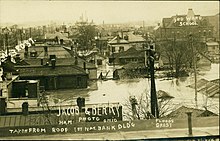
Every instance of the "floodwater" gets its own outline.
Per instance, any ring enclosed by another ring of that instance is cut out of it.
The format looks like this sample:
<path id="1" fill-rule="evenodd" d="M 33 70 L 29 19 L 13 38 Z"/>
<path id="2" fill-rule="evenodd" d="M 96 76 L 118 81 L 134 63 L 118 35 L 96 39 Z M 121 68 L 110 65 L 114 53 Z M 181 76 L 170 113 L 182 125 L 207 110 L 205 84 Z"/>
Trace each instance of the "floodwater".
<path id="1" fill-rule="evenodd" d="M 136 98 L 140 98 L 142 94 L 150 94 L 150 79 L 146 78 L 138 78 L 136 79 L 112 80 L 102 81 L 104 80 L 99 80 L 91 83 L 89 88 L 85 90 L 65 90 L 53 91 L 49 92 L 50 100 L 51 104 L 53 103 L 58 104 L 58 102 L 64 104 L 76 104 L 76 97 L 84 97 L 86 100 L 86 104 L 109 103 L 119 103 L 124 104 L 129 98 L 129 96 L 135 96 Z M 178 79 L 166 80 L 163 78 L 155 80 L 156 84 L 156 90 L 162 90 L 174 97 L 172 100 L 172 105 L 177 107 L 183 105 L 192 107 L 196 107 L 195 98 L 195 90 L 186 86 L 194 83 L 194 76 L 192 73 L 192 76 Z M 205 105 L 210 111 L 216 112 L 214 113 L 219 113 L 219 98 L 207 98 L 203 93 L 197 93 L 197 107 L 202 109 Z M 197 80 L 203 78 L 209 80 L 219 79 L 219 64 L 212 64 L 210 70 L 203 71 L 199 71 L 197 76 Z"/>

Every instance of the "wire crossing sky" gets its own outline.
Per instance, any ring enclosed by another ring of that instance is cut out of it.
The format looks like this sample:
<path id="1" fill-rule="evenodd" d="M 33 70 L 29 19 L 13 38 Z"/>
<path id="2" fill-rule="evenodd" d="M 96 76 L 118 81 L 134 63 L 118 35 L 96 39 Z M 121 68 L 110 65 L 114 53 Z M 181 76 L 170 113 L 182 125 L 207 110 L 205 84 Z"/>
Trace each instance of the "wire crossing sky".
<path id="1" fill-rule="evenodd" d="M 201 16 L 212 15 L 216 15 L 219 11 L 219 1 L 173 1 L 175 2 L 167 1 L 29 1 L 25 0 L 21 1 L 12 1 L 0 0 L 0 23 L 22 23 L 38 21 L 54 21 L 58 20 L 63 22 L 70 21 L 72 22 L 78 20 L 80 16 L 88 17 L 89 20 L 93 20 L 95 23 L 100 24 L 104 21 L 107 23 L 119 23 L 135 21 L 161 21 L 165 17 L 170 17 L 177 14 L 182 15 L 187 13 L 188 8 L 192 8 L 195 14 L 200 14 Z"/>

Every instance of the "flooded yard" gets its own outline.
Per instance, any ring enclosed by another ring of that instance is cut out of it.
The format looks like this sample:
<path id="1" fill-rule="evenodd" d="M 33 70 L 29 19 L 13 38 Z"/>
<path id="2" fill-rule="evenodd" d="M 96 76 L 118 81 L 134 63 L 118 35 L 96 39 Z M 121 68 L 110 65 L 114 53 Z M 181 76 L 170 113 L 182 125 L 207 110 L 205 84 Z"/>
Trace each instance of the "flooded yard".
<path id="1" fill-rule="evenodd" d="M 68 90 L 50 91 L 49 93 L 51 105 L 53 103 L 72 104 L 76 104 L 76 99 L 79 97 L 84 97 L 86 101 L 86 104 L 103 103 L 119 103 L 124 104 L 128 100 L 129 96 L 136 96 L 137 98 L 141 96 L 141 94 L 145 94 L 150 93 L 150 78 L 137 78 L 135 79 L 111 80 L 104 81 L 100 80 L 91 82 L 89 89 L 83 90 Z M 173 107 L 178 107 L 182 105 L 193 107 L 196 107 L 195 100 L 195 90 L 187 86 L 194 83 L 194 77 L 193 73 L 192 76 L 184 78 L 168 80 L 163 79 L 163 78 L 155 80 L 156 84 L 156 90 L 162 90 L 168 93 L 173 96 L 172 103 Z M 198 97 L 197 95 L 198 102 L 197 102 L 199 108 L 207 107 L 211 111 L 216 112 L 214 113 L 219 113 L 219 98 L 209 98 L 203 94 L 198 92 Z M 219 64 L 212 64 L 210 71 L 200 71 L 197 76 L 197 80 L 203 78 L 209 80 L 219 79 Z"/>

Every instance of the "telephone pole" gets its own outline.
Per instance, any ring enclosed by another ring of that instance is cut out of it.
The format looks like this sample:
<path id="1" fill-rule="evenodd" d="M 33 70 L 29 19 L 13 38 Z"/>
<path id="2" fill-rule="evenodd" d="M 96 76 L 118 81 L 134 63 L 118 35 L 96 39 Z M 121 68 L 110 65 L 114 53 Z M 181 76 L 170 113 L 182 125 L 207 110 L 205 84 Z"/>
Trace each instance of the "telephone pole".
<path id="1" fill-rule="evenodd" d="M 151 113 L 155 118 L 159 118 L 159 112 L 157 99 L 156 88 L 155 83 L 154 70 L 155 72 L 154 67 L 155 53 L 154 44 L 150 41 L 145 45 L 147 45 L 147 49 L 146 51 L 148 59 L 147 58 L 148 63 L 147 61 L 147 66 L 149 67 L 151 82 Z"/>
<path id="2" fill-rule="evenodd" d="M 193 70 L 194 74 L 195 88 L 195 102 L 197 108 L 197 79 L 196 64 L 196 58 L 197 60 L 196 55 L 196 51 L 193 45 L 193 40 L 192 33 L 189 34 L 190 40 L 190 45 L 192 49 L 193 55 Z"/>

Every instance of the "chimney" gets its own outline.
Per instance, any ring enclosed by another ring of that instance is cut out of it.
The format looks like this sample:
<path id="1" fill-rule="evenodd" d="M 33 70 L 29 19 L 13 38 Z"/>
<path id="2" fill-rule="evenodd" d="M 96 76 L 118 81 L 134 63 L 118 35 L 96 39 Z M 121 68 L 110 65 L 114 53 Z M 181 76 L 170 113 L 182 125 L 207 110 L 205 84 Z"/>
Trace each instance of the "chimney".
<path id="1" fill-rule="evenodd" d="M 63 45 L 64 40 L 62 39 L 60 39 L 60 44 Z"/>
<path id="2" fill-rule="evenodd" d="M 117 36 L 117 43 L 121 42 L 120 41 L 120 38 L 118 34 Z"/>
<path id="3" fill-rule="evenodd" d="M 124 39 L 123 32 L 123 30 L 121 30 L 121 35 L 122 37 L 120 38 Z"/>
<path id="4" fill-rule="evenodd" d="M 15 62 L 18 63 L 20 62 L 21 58 L 20 59 L 20 54 L 16 54 L 15 58 Z"/>
<path id="5" fill-rule="evenodd" d="M 44 46 L 44 56 L 48 56 L 48 47 L 46 46 Z"/>
<path id="6" fill-rule="evenodd" d="M 86 62 L 83 62 L 83 69 L 86 70 Z"/>
<path id="7" fill-rule="evenodd" d="M 41 65 L 43 65 L 43 58 L 41 58 Z"/>
<path id="8" fill-rule="evenodd" d="M 56 59 L 55 58 L 51 59 L 52 70 L 53 69 L 55 69 L 56 63 Z"/>
<path id="9" fill-rule="evenodd" d="M 126 36 L 125 34 L 124 39 L 128 41 L 129 40 L 129 36 L 127 34 Z"/>
<path id="10" fill-rule="evenodd" d="M 25 50 L 24 55 L 25 58 L 28 58 L 28 46 L 25 46 Z"/>
<path id="11" fill-rule="evenodd" d="M 78 65 L 78 59 L 76 55 L 75 57 L 75 63 L 74 61 L 75 65 Z"/>

